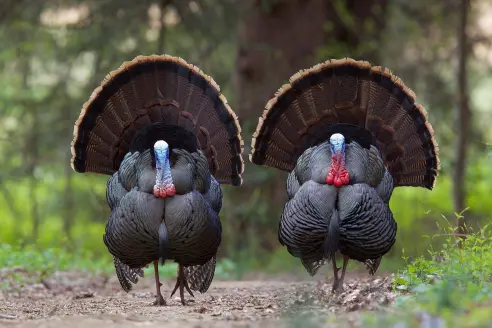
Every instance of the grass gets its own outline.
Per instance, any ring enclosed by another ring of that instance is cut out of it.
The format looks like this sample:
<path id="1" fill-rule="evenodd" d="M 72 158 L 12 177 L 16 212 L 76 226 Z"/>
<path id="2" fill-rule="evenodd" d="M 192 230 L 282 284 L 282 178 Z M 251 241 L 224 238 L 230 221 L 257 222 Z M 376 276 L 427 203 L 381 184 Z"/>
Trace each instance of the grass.
<path id="1" fill-rule="evenodd" d="M 59 248 L 51 248 L 43 250 L 33 246 L 14 246 L 7 244 L 0 244 L 0 290 L 9 288 L 14 285 L 19 286 L 38 280 L 51 274 L 57 271 L 72 271 L 85 272 L 100 275 L 114 275 L 114 269 L 112 258 L 109 253 L 104 257 L 97 257 L 88 252 L 76 253 L 71 253 Z M 217 262 L 215 276 L 221 279 L 230 279 L 235 277 L 236 267 L 233 262 L 227 259 L 223 259 Z M 160 277 L 164 279 L 171 279 L 176 276 L 177 268 L 177 263 L 168 262 L 159 269 Z M 154 275 L 153 266 L 149 266 L 144 270 L 146 275 Z M 1 267 L 4 268 L 5 272 L 3 275 Z M 21 270 L 9 270 L 9 269 L 17 268 Z"/>
<path id="2" fill-rule="evenodd" d="M 86 253 L 69 253 L 59 248 L 50 248 L 45 250 L 41 250 L 33 246 L 13 246 L 8 244 L 4 244 L 0 246 L 0 267 L 8 268 L 9 267 L 21 267 L 28 272 L 43 272 L 47 274 L 57 271 L 72 270 L 82 271 L 84 272 L 88 271 L 96 273 L 108 273 L 112 270 L 110 258 L 95 258 Z"/>
<path id="3" fill-rule="evenodd" d="M 382 317 L 374 313 L 363 316 L 362 321 L 364 327 L 378 326 L 389 327 L 417 327 L 421 327 L 421 321 L 425 321 L 435 327 L 483 327 L 492 325 L 492 226 L 487 225 L 478 231 L 470 234 L 465 241 L 455 235 L 455 230 L 450 226 L 442 230 L 442 234 L 436 234 L 428 238 L 437 239 L 445 239 L 440 250 L 429 249 L 427 256 L 420 256 L 411 261 L 404 257 L 407 262 L 405 269 L 398 271 L 393 282 L 395 290 L 402 294 L 397 298 L 395 313 Z M 462 247 L 457 246 L 462 241 Z"/>

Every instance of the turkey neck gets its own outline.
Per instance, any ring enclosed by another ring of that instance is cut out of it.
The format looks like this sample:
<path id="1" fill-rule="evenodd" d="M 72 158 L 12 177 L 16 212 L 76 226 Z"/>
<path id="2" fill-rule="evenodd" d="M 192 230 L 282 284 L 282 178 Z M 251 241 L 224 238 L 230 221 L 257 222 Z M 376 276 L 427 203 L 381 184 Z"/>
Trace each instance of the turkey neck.
<path id="1" fill-rule="evenodd" d="M 330 137 L 330 147 L 332 154 L 332 160 L 328 175 L 327 174 L 326 183 L 329 185 L 335 185 L 335 187 L 340 187 L 349 183 L 349 175 L 346 169 L 345 164 L 345 138 L 342 134 L 336 133 Z"/>
<path id="2" fill-rule="evenodd" d="M 156 185 L 160 187 L 164 187 L 168 185 L 173 184 L 170 165 L 168 156 L 168 152 L 167 151 L 164 153 L 160 153 L 156 152 Z"/>
<path id="3" fill-rule="evenodd" d="M 349 179 L 348 173 L 345 166 L 345 152 L 336 152 L 332 157 L 332 161 L 326 181 L 328 185 L 334 185 L 337 187 L 348 184 Z"/>
<path id="4" fill-rule="evenodd" d="M 154 151 L 156 163 L 156 181 L 153 192 L 156 197 L 164 198 L 168 196 L 173 197 L 176 191 L 173 182 L 170 165 L 169 158 L 169 148 L 168 144 L 164 141 L 160 140 L 155 143 L 154 147 Z"/>

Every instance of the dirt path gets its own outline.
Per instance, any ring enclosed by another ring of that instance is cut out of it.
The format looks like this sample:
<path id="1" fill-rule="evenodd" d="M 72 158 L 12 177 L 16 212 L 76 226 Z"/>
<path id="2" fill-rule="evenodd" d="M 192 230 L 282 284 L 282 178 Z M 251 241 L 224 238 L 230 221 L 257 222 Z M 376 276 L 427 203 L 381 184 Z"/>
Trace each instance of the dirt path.
<path id="1" fill-rule="evenodd" d="M 178 298 L 167 299 L 167 306 L 161 307 L 153 306 L 154 294 L 152 279 L 148 278 L 140 281 L 135 290 L 125 294 L 114 279 L 109 280 L 98 277 L 84 277 L 76 273 L 59 273 L 50 279 L 0 292 L 0 326 L 21 328 L 36 327 L 130 327 L 162 327 L 163 323 L 169 328 L 206 327 L 269 327 L 278 326 L 280 322 L 291 321 L 301 315 L 321 317 L 333 312 L 350 314 L 362 309 L 374 310 L 386 306 L 394 300 L 394 295 L 389 289 L 390 283 L 388 278 L 370 278 L 366 276 L 347 276 L 346 292 L 336 296 L 331 294 L 329 282 L 303 281 L 214 281 L 208 292 L 204 294 L 195 293 L 195 298 L 187 296 L 187 306 L 182 306 Z M 163 296 L 169 296 L 175 282 L 167 280 L 162 287 Z"/>

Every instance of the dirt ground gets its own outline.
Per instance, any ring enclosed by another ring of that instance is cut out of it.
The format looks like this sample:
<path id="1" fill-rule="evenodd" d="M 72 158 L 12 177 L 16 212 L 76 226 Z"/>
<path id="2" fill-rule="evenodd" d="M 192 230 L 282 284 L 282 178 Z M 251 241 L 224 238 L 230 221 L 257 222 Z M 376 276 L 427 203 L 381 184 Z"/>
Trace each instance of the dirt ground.
<path id="1" fill-rule="evenodd" d="M 395 295 L 391 290 L 389 277 L 370 277 L 365 274 L 349 274 L 346 278 L 345 291 L 339 295 L 332 295 L 330 281 L 320 276 L 315 280 L 303 281 L 293 278 L 285 278 L 238 281 L 214 281 L 206 294 L 196 292 L 194 298 L 188 295 L 186 306 L 182 306 L 178 297 L 168 298 L 175 282 L 170 280 L 163 283 L 162 290 L 167 302 L 166 306 L 159 307 L 152 305 L 155 293 L 152 277 L 146 277 L 128 294 L 122 291 L 116 279 L 90 276 L 72 272 L 60 272 L 47 279 L 36 279 L 31 283 L 20 286 L 13 286 L 0 293 L 0 327 L 24 328 L 33 327 L 57 328 L 66 327 L 161 327 L 178 328 L 197 327 L 274 327 L 283 326 L 286 322 L 291 327 L 297 318 L 321 318 L 333 312 L 349 317 L 362 310 L 378 310 L 387 308 L 394 300 Z M 22 273 L 0 273 L 1 281 Z"/>

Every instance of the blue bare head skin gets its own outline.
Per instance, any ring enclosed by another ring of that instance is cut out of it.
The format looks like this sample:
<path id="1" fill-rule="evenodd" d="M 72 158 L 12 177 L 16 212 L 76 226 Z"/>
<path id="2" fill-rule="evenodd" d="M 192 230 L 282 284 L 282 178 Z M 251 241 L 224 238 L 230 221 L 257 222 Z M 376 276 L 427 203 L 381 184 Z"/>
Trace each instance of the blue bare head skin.
<path id="1" fill-rule="evenodd" d="M 156 185 L 163 186 L 168 184 L 172 184 L 171 170 L 169 162 L 169 146 L 164 140 L 158 140 L 154 145 L 154 152 L 155 156 L 157 173 L 156 180 Z"/>
<path id="2" fill-rule="evenodd" d="M 168 158 L 169 151 L 169 147 L 167 143 L 162 140 L 158 140 L 154 145 L 154 151 L 156 162 L 156 168 L 161 169 L 164 165 Z"/>
<path id="3" fill-rule="evenodd" d="M 331 135 L 330 140 L 330 147 L 332 154 L 339 153 L 344 153 L 345 149 L 345 139 L 343 135 L 339 133 L 334 133 L 336 134 Z"/>

